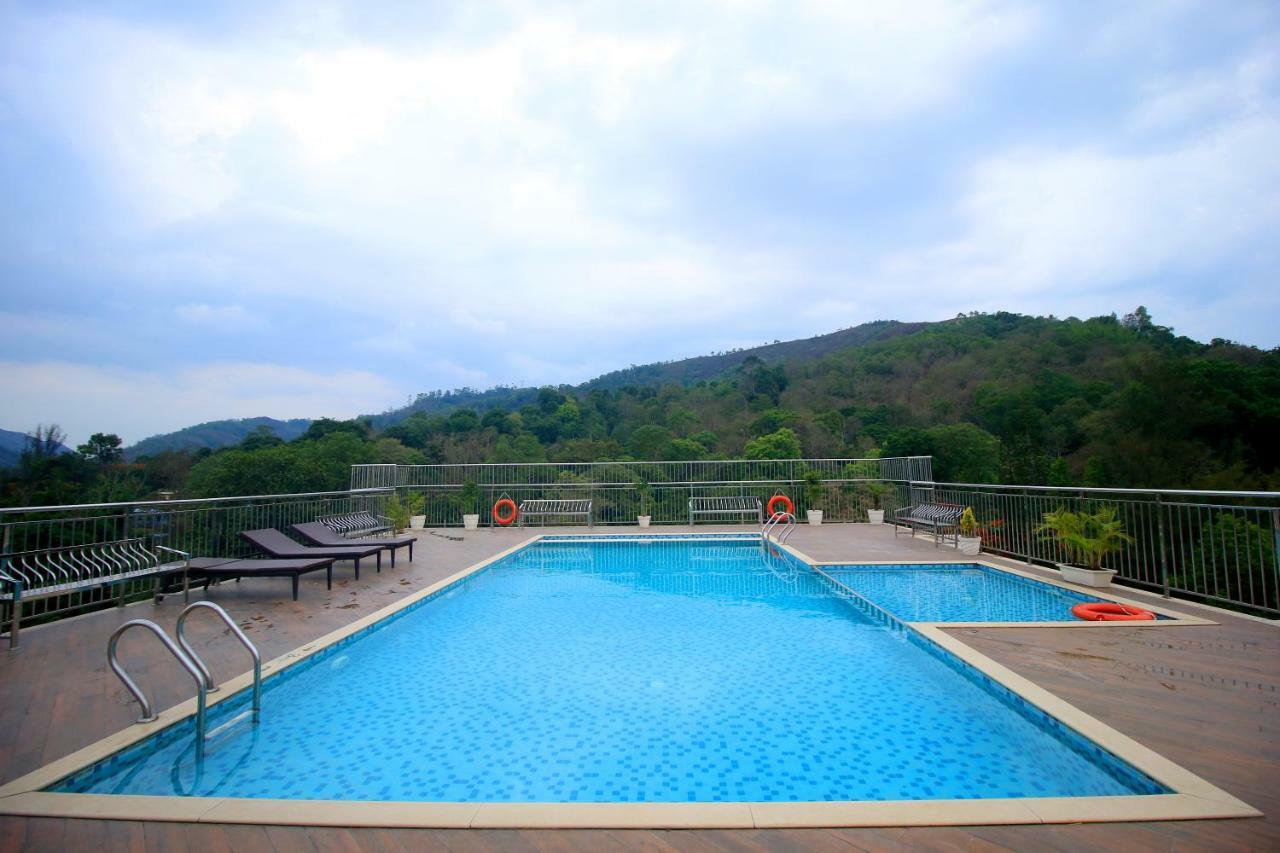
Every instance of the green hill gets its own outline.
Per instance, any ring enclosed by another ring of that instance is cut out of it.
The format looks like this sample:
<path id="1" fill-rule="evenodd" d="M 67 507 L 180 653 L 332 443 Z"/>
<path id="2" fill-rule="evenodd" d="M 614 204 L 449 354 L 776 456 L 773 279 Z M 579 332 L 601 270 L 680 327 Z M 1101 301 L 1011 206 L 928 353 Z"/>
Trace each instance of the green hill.
<path id="1" fill-rule="evenodd" d="M 190 495 L 260 494 L 344 488 L 352 462 L 451 463 L 814 457 L 932 454 L 936 478 L 945 481 L 1160 488 L 1277 489 L 1280 479 L 1280 350 L 1265 351 L 1222 340 L 1197 342 L 1158 325 L 1141 309 L 1121 319 L 1032 317 L 1005 313 L 964 315 L 942 323 L 873 323 L 815 338 L 617 371 L 576 386 L 453 391 L 421 395 L 412 406 L 349 422 L 249 420 L 206 424 L 134 445 L 133 457 L 152 456 L 125 481 L 114 480 L 112 495 L 166 488 Z M 155 449 L 209 447 L 224 444 L 219 452 Z M 13 481 L 7 488 L 15 496 L 24 485 Z M 270 426 L 280 438 L 257 429 Z"/>
<path id="2" fill-rule="evenodd" d="M 127 448 L 126 455 L 130 460 L 146 456 L 154 456 L 167 451 L 192 451 L 204 448 L 215 449 L 238 444 L 250 435 L 264 429 L 286 441 L 293 440 L 303 434 L 311 423 L 309 419 L 278 420 L 266 417 L 212 421 L 184 428 L 175 432 L 148 437 Z"/>

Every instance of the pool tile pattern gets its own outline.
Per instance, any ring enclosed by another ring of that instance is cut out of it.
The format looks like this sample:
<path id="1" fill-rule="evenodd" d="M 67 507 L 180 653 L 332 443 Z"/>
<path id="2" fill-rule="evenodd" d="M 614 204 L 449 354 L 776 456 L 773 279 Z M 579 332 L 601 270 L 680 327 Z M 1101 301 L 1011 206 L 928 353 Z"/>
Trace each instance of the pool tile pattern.
<path id="1" fill-rule="evenodd" d="M 786 555 L 770 556 L 755 542 L 561 542 L 537 543 L 362 634 L 268 681 L 260 725 L 241 724 L 213 742 L 201 767 L 196 766 L 189 725 L 180 726 L 59 785 L 56 790 L 113 793 L 358 800 L 599 802 L 885 800 L 1160 793 L 1160 786 L 1027 708 L 1020 700 L 972 676 L 960 662 L 850 605 L 827 581 Z M 240 710 L 227 702 L 210 725 Z"/>

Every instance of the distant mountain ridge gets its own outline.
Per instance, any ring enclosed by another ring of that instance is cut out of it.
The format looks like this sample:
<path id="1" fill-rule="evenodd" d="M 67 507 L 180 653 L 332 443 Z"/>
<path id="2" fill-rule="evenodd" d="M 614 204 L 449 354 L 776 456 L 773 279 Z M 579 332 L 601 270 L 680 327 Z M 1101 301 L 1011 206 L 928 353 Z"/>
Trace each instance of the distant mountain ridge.
<path id="1" fill-rule="evenodd" d="M 145 438 L 126 449 L 126 458 L 133 459 L 144 456 L 152 456 L 167 451 L 196 450 L 204 448 L 215 449 L 238 444 L 251 434 L 264 427 L 285 441 L 289 441 L 303 434 L 311 424 L 311 419 L 298 419 L 282 420 L 266 417 L 219 420 L 195 425 L 173 432 Z"/>
<path id="2" fill-rule="evenodd" d="M 29 436 L 25 433 L 10 430 L 0 429 L 0 468 L 15 467 L 20 460 L 22 452 L 27 448 Z M 68 453 L 73 451 L 63 445 L 59 445 L 59 453 Z"/>
<path id="3" fill-rule="evenodd" d="M 609 372 L 574 386 L 561 386 L 569 391 L 586 392 L 597 389 L 617 389 L 629 386 L 658 386 L 666 384 L 688 384 L 715 379 L 737 368 L 745 360 L 753 357 L 768 363 L 816 359 L 843 350 L 911 334 L 939 323 L 880 320 L 808 338 L 767 344 L 715 354 L 629 367 Z M 446 414 L 460 408 L 471 408 L 481 412 L 496 408 L 514 410 L 536 401 L 539 389 L 535 387 L 510 387 L 504 386 L 482 391 L 468 388 L 420 394 L 411 404 L 370 417 L 374 426 L 381 429 L 399 422 L 415 413 Z"/>

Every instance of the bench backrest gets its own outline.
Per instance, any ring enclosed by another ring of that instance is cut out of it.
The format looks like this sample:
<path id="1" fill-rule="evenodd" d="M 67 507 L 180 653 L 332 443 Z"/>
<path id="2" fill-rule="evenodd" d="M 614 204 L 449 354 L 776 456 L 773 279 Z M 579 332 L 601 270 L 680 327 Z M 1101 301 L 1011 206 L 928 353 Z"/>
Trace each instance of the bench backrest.
<path id="1" fill-rule="evenodd" d="M 519 509 L 521 514 L 538 513 L 551 514 L 587 513 L 591 511 L 593 501 L 589 499 L 529 499 L 521 502 Z"/>
<path id="2" fill-rule="evenodd" d="M 956 504 L 928 503 L 923 503 L 908 508 L 904 515 L 908 517 L 930 522 L 936 524 L 956 524 L 963 513 L 964 507 Z"/>
<path id="3" fill-rule="evenodd" d="M 143 538 L 134 538 L 107 542 L 55 547 L 0 555 L 0 575 L 21 584 L 24 590 L 35 590 L 67 584 L 89 583 L 156 568 L 161 563 L 156 555 L 145 547 Z"/>
<path id="4" fill-rule="evenodd" d="M 757 497 L 752 496 L 748 497 L 736 496 L 734 497 L 690 497 L 689 502 L 689 510 L 714 511 L 730 511 L 747 510 L 754 511 L 761 508 L 763 502 Z"/>
<path id="5" fill-rule="evenodd" d="M 369 511 L 358 511 L 349 513 L 321 517 L 317 520 L 332 531 L 345 535 L 355 533 L 380 532 L 388 529 L 388 525 L 374 516 Z"/>

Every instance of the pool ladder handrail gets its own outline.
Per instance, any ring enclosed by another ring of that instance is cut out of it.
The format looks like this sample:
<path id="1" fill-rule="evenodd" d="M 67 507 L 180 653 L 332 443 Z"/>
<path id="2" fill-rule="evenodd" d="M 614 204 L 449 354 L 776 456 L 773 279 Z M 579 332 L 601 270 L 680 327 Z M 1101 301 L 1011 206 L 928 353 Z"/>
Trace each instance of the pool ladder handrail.
<path id="1" fill-rule="evenodd" d="M 135 619 L 127 622 L 114 631 L 109 640 L 107 654 L 109 666 L 121 680 L 141 706 L 142 716 L 135 722 L 140 723 L 154 722 L 158 718 L 149 700 L 118 661 L 117 647 L 119 638 L 131 628 L 142 627 L 156 636 L 164 646 L 193 678 L 197 689 L 196 738 L 199 745 L 199 754 L 203 753 L 206 709 L 206 683 L 203 675 L 196 665 L 174 642 L 159 625 L 149 620 Z"/>
<path id="2" fill-rule="evenodd" d="M 781 527 L 775 538 L 778 544 L 784 544 L 797 525 L 797 520 L 795 514 L 788 512 L 777 512 L 763 523 L 761 530 L 761 540 L 762 546 L 768 542 L 771 535 Z"/>
<path id="3" fill-rule="evenodd" d="M 180 614 L 176 623 L 177 643 L 197 667 L 203 676 L 207 692 L 217 692 L 220 688 L 214 681 L 210 671 L 185 636 L 185 626 L 187 618 L 197 610 L 204 609 L 213 611 L 251 655 L 253 666 L 253 691 L 252 710 L 256 720 L 260 712 L 261 702 L 261 657 L 257 648 L 223 608 L 214 602 L 203 600 L 188 605 Z"/>
<path id="4" fill-rule="evenodd" d="M 253 660 L 254 686 L 251 712 L 255 723 L 259 718 L 261 702 L 261 659 L 258 650 L 224 609 L 212 602 L 199 601 L 186 606 L 179 616 L 176 624 L 177 644 L 157 623 L 144 619 L 131 620 L 120 626 L 110 637 L 107 652 L 109 666 L 139 703 L 143 712 L 136 723 L 149 723 L 158 719 L 149 699 L 128 674 L 118 660 L 118 641 L 123 634 L 133 627 L 142 627 L 152 633 L 194 679 L 196 685 L 197 709 L 195 718 L 197 759 L 202 761 L 206 739 L 207 693 L 219 690 L 208 668 L 185 637 L 185 620 L 198 609 L 209 609 L 215 612 L 250 653 Z M 241 719 L 243 715 L 218 727 L 220 732 Z"/>

